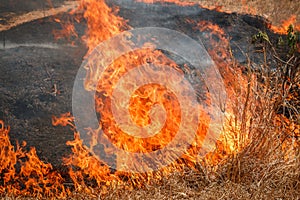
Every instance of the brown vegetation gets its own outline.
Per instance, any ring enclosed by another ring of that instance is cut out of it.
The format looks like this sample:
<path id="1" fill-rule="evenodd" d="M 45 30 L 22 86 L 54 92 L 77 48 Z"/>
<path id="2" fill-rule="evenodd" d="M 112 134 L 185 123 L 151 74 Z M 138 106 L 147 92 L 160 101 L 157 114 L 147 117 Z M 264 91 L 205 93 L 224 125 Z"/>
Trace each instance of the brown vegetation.
<path id="1" fill-rule="evenodd" d="M 195 2 L 208 7 L 219 7 L 223 11 L 229 12 L 246 13 L 258 15 L 262 16 L 266 18 L 275 25 L 278 26 L 283 22 L 281 21 L 288 20 L 294 14 L 298 23 L 300 23 L 300 12 L 299 1 L 287 0 L 278 1 L 268 0 L 264 1 L 260 0 L 250 0 L 252 1 L 241 0 L 235 1 L 237 0 L 189 0 Z"/>

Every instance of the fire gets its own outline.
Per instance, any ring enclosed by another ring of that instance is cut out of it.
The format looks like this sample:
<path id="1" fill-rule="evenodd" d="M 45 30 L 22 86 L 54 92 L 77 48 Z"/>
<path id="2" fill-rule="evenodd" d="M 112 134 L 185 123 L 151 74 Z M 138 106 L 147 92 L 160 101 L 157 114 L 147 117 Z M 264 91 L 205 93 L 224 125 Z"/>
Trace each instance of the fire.
<path id="1" fill-rule="evenodd" d="M 162 105 L 167 112 L 167 116 L 165 124 L 160 132 L 153 137 L 147 138 L 135 138 L 122 132 L 117 126 L 111 111 L 110 104 L 112 94 L 112 90 L 119 79 L 124 74 L 135 67 L 149 62 L 160 65 L 167 65 L 182 73 L 177 65 L 160 51 L 149 48 L 133 52 L 120 57 L 111 64 L 101 76 L 105 78 L 101 81 L 94 77 L 99 77 L 99 70 L 89 67 L 87 69 L 87 75 L 85 81 L 85 89 L 89 91 L 93 90 L 97 90 L 96 103 L 96 108 L 101 116 L 99 130 L 91 130 L 95 136 L 100 131 L 104 131 L 106 136 L 118 147 L 130 152 L 150 152 L 162 148 L 171 141 L 178 128 L 181 117 L 179 106 L 175 96 L 164 88 L 158 85 L 148 85 L 136 91 L 130 101 L 130 107 L 129 111 L 132 116 L 132 120 L 141 127 L 149 125 L 151 113 L 149 113 L 152 106 Z M 87 19 L 88 27 L 88 31 L 85 38 L 90 51 L 100 42 L 122 31 L 126 27 L 130 27 L 125 24 L 125 20 L 119 17 L 115 16 L 111 9 L 102 1 L 89 1 L 81 1 L 81 8 L 85 9 L 84 17 Z M 197 142 L 194 143 L 194 147 L 200 148 L 205 135 L 205 131 L 208 127 L 209 121 L 209 117 L 202 112 L 201 115 L 205 124 L 199 124 L 199 131 L 197 134 Z M 193 162 L 196 160 L 195 155 L 185 155 Z M 95 137 L 96 143 L 101 144 L 103 141 L 99 138 Z M 75 154 L 81 154 L 76 149 Z M 107 150 L 109 154 L 114 153 Z M 155 126 L 160 127 L 161 123 Z M 101 67 L 101 62 L 97 64 Z M 157 117 L 163 118 L 162 115 Z M 127 92 L 125 88 L 124 93 Z"/>
<path id="2" fill-rule="evenodd" d="M 242 112 L 241 110 L 246 110 L 249 105 L 245 105 L 246 107 L 239 108 L 237 105 L 243 105 L 247 98 L 247 92 L 249 92 L 249 88 L 252 87 L 255 82 L 255 76 L 251 74 L 247 76 L 243 75 L 242 70 L 245 66 L 239 66 L 232 58 L 229 41 L 230 39 L 222 28 L 216 24 L 206 21 L 196 21 L 187 19 L 187 22 L 192 24 L 195 30 L 199 30 L 203 33 L 209 32 L 206 36 L 209 41 L 208 51 L 210 55 L 214 60 L 221 74 L 224 78 L 224 82 L 226 86 L 226 90 L 229 100 L 226 107 L 224 127 L 216 146 L 216 150 L 207 154 L 207 158 L 208 162 L 214 165 L 217 164 L 228 155 L 239 152 L 249 141 L 248 135 L 243 132 L 249 131 L 250 123 L 250 113 Z M 244 125 L 241 121 L 247 122 Z"/>
<path id="3" fill-rule="evenodd" d="M 96 100 L 96 109 L 99 113 L 101 117 L 98 130 L 89 130 L 93 138 L 91 145 L 91 150 L 97 144 L 102 144 L 106 141 L 97 137 L 102 130 L 106 136 L 116 146 L 129 152 L 150 152 L 162 148 L 171 141 L 181 119 L 178 102 L 173 94 L 167 91 L 163 87 L 154 84 L 143 86 L 134 92 L 130 100 L 129 112 L 131 115 L 131 120 L 143 128 L 151 123 L 150 108 L 155 105 L 163 105 L 167 113 L 166 124 L 161 131 L 153 137 L 147 138 L 136 138 L 123 132 L 117 125 L 112 114 L 111 105 L 111 99 L 114 88 L 120 78 L 135 67 L 149 63 L 165 66 L 169 66 L 182 73 L 180 67 L 161 52 L 152 47 L 134 51 L 120 57 L 107 67 L 101 76 L 106 78 L 97 81 L 100 72 L 92 66 L 88 67 L 84 86 L 88 91 L 97 90 Z M 197 22 L 190 20 L 189 22 L 194 24 L 195 28 L 203 32 L 208 31 L 213 34 L 207 34 L 208 39 L 210 40 L 213 48 L 209 49 L 209 53 L 214 59 L 222 74 L 227 77 L 231 77 L 224 83 L 229 86 L 228 91 L 231 99 L 234 99 L 241 94 L 235 93 L 236 88 L 233 87 L 231 81 L 235 80 L 242 85 L 248 85 L 247 78 L 242 75 L 242 71 L 238 68 L 233 71 L 229 67 L 233 62 L 229 47 L 229 39 L 222 28 L 210 22 L 204 21 Z M 108 184 L 112 181 L 121 182 L 117 175 L 110 176 L 108 168 L 105 164 L 89 155 L 89 151 L 83 147 L 82 141 L 80 140 L 79 133 L 75 133 L 75 141 L 67 143 L 73 147 L 73 159 L 67 159 L 68 165 L 72 165 L 80 167 L 76 174 L 71 168 L 70 175 L 79 187 L 84 184 L 82 170 L 86 174 L 94 174 L 94 177 L 101 177 L 98 184 L 106 180 Z M 247 137 L 243 137 L 238 134 L 246 128 L 236 118 L 233 105 L 229 105 L 227 109 L 227 121 L 222 136 L 218 142 L 216 151 L 208 154 L 207 159 L 212 164 L 216 164 L 226 156 L 233 152 L 238 152 L 247 142 Z M 204 112 L 201 113 L 201 122 L 194 121 L 199 124 L 197 133 L 195 139 L 190 148 L 182 157 L 183 160 L 179 160 L 171 165 L 161 169 L 160 173 L 166 173 L 172 169 L 180 169 L 183 163 L 189 163 L 191 167 L 197 162 L 202 143 L 208 128 L 210 121 L 210 117 Z M 104 170 L 95 170 L 89 167 L 89 161 L 99 167 L 95 168 Z M 109 156 L 114 154 L 113 150 L 108 149 L 104 152 Z M 239 119 L 244 118 L 247 122 L 248 118 L 247 113 L 239 117 Z M 127 95 L 126 84 L 123 93 L 119 97 Z M 150 177 L 154 174 L 149 173 L 144 176 Z M 213 37 L 218 37 L 219 41 L 213 40 Z M 102 63 L 92 64 L 100 67 Z M 128 162 L 134 163 L 134 160 L 128 160 Z M 237 101 L 242 101 L 245 99 L 238 99 Z M 117 154 L 117 164 L 119 158 Z M 198 109 L 201 111 L 201 105 Z M 127 174 L 129 177 L 133 175 Z M 94 39 L 98 41 L 101 39 Z"/>
<path id="4" fill-rule="evenodd" d="M 84 11 L 84 17 L 87 21 L 88 31 L 85 37 L 83 38 L 86 42 L 86 43 L 90 50 L 93 50 L 98 44 L 107 39 L 129 28 L 124 19 L 116 15 L 119 10 L 113 10 L 106 4 L 104 0 L 81 0 L 80 5 L 78 9 Z"/>
<path id="5" fill-rule="evenodd" d="M 99 80 L 95 77 L 100 77 L 100 72 L 92 66 L 87 66 L 87 75 L 85 81 L 85 89 L 89 91 L 97 90 L 96 100 L 96 109 L 101 117 L 98 130 L 90 130 L 93 137 L 91 148 L 99 144 L 103 143 L 103 139 L 97 137 L 100 131 L 104 131 L 106 137 L 116 146 L 129 152 L 150 152 L 162 148 L 171 141 L 175 133 L 181 118 L 177 101 L 175 96 L 164 88 L 158 85 L 146 85 L 134 92 L 130 100 L 129 112 L 131 115 L 131 120 L 141 127 L 145 127 L 151 123 L 150 114 L 150 108 L 155 105 L 163 105 L 167 113 L 166 124 L 161 131 L 153 137 L 147 138 L 136 138 L 123 132 L 117 125 L 112 114 L 111 105 L 111 100 L 113 89 L 120 78 L 130 70 L 137 66 L 149 63 L 153 63 L 157 65 L 165 65 L 170 66 L 176 70 L 180 71 L 180 68 L 160 51 L 149 48 L 138 50 L 122 56 L 113 62 L 105 71 L 101 76 L 106 78 Z M 232 57 L 229 53 L 229 41 L 223 29 L 218 26 L 206 21 L 196 22 L 196 27 L 201 31 L 209 30 L 220 39 L 220 43 L 213 43 L 212 46 L 218 48 L 209 50 L 216 63 L 221 69 L 222 73 L 226 75 L 231 73 L 229 66 Z M 201 111 L 201 119 L 203 119 L 199 125 L 196 139 L 192 144 L 190 149 L 183 157 L 187 162 L 194 163 L 198 160 L 197 156 L 209 124 L 210 118 L 207 114 Z M 90 42 L 87 44 L 90 48 L 95 46 L 98 42 L 120 31 L 120 26 L 112 28 L 106 28 L 111 31 L 99 29 L 94 30 L 96 26 L 89 26 L 90 28 L 87 34 Z M 86 149 L 82 148 L 78 133 L 75 136 L 77 142 L 69 142 L 73 146 L 73 151 L 77 158 L 82 158 L 74 163 L 70 160 L 67 162 L 83 168 L 87 162 L 81 155 L 87 156 Z M 237 149 L 235 140 L 238 136 L 238 129 L 232 139 L 227 135 L 226 137 L 226 144 L 223 142 L 228 150 L 227 152 Z M 88 22 L 92 24 L 96 23 L 93 16 L 96 12 L 86 12 L 85 16 Z M 115 153 L 108 149 L 105 153 L 109 155 Z M 121 22 L 116 24 L 123 25 L 124 19 L 118 18 Z M 242 77 L 239 83 L 246 84 L 246 82 Z M 125 96 L 127 91 L 124 87 L 124 95 L 120 94 L 118 96 Z M 102 63 L 92 64 L 100 67 Z M 211 34 L 207 36 L 213 42 Z M 231 96 L 235 95 L 231 91 Z M 232 117 L 232 113 L 227 115 Z M 235 127 L 240 127 L 236 123 Z M 234 73 L 230 76 L 234 77 Z M 161 123 L 156 126 L 161 126 Z M 131 160 L 128 162 L 135 162 Z M 88 171 L 94 169 L 90 168 Z"/>
<path id="6" fill-rule="evenodd" d="M 161 52 L 156 50 L 143 49 L 121 57 L 110 66 L 106 70 L 103 76 L 109 78 L 101 80 L 98 85 L 97 90 L 98 95 L 96 100 L 97 110 L 100 114 L 102 116 L 100 120 L 102 130 L 103 130 L 108 138 L 118 147 L 130 152 L 151 152 L 164 147 L 174 138 L 179 128 L 182 118 L 181 113 L 184 113 L 185 111 L 180 110 L 180 106 L 175 95 L 162 86 L 154 84 L 146 85 L 140 88 L 133 93 L 130 100 L 129 111 L 132 121 L 141 127 L 144 127 L 152 123 L 150 117 L 151 115 L 150 110 L 152 106 L 162 105 L 166 112 L 166 120 L 152 119 L 156 123 L 162 121 L 164 124 L 154 124 L 154 128 L 150 132 L 155 132 L 156 127 L 163 127 L 160 131 L 153 136 L 146 138 L 137 138 L 123 132 L 116 123 L 112 114 L 110 101 L 111 103 L 112 90 L 119 79 L 128 71 L 151 60 L 152 64 L 164 66 L 170 66 L 177 70 L 179 70 L 178 66 Z M 203 111 L 200 118 L 204 121 L 200 123 L 195 120 L 194 124 L 199 124 L 196 141 L 194 143 L 194 150 L 201 147 L 210 119 Z M 184 156 L 192 162 L 196 161 L 196 155 L 192 155 L 192 153 L 189 153 Z M 119 94 L 118 97 L 126 96 L 127 91 L 125 87 L 123 94 Z M 168 73 L 168 69 L 161 68 Z M 158 118 L 162 118 L 164 117 L 158 114 Z M 132 129 L 131 132 L 135 132 L 138 130 Z M 111 74 L 112 71 L 116 71 L 117 73 Z M 128 162 L 135 162 L 131 160 Z"/>
<path id="7" fill-rule="evenodd" d="M 5 127 L 4 122 L 0 120 L 0 176 L 3 183 L 0 187 L 0 193 L 4 193 L 12 195 L 34 196 L 39 197 L 45 196 L 62 197 L 66 196 L 69 190 L 65 189 L 64 185 L 62 184 L 64 180 L 58 172 L 54 171 L 51 164 L 42 162 L 37 156 L 35 148 L 31 148 L 28 152 L 24 150 L 26 144 L 24 141 L 21 147 L 18 144 L 16 149 L 11 143 L 8 135 L 10 130 L 10 127 Z"/>
<path id="8" fill-rule="evenodd" d="M 91 149 L 96 148 L 96 144 L 103 144 L 103 139 L 98 137 L 100 131 L 104 131 L 106 137 L 116 146 L 129 152 L 150 152 L 164 147 L 172 140 L 178 129 L 182 117 L 180 107 L 175 95 L 162 86 L 153 84 L 143 86 L 134 92 L 130 100 L 129 111 L 131 115 L 131 120 L 139 126 L 144 127 L 152 123 L 151 112 L 151 108 L 159 105 L 164 107 L 166 112 L 166 116 L 164 124 L 156 124 L 157 127 L 163 127 L 160 132 L 149 138 L 136 138 L 123 132 L 117 125 L 112 114 L 110 103 L 113 89 L 120 78 L 130 70 L 137 66 L 151 63 L 160 66 L 168 66 L 181 73 L 183 72 L 176 63 L 150 45 L 148 48 L 141 49 L 122 56 L 113 62 L 105 71 L 101 76 L 106 78 L 98 80 L 94 77 L 99 77 L 99 71 L 90 67 L 87 68 L 87 73 L 84 86 L 87 91 L 96 90 L 97 94 L 95 99 L 97 112 L 101 115 L 98 129 L 94 130 L 90 129 L 88 131 L 92 136 Z M 84 147 L 79 132 L 74 133 L 75 140 L 66 143 L 72 147 L 73 154 L 69 157 L 64 159 L 64 163 L 69 167 L 69 174 L 75 184 L 75 188 L 80 189 L 85 185 L 84 179 L 96 180 L 98 186 L 104 183 L 109 184 L 115 182 L 121 182 L 116 173 L 111 175 L 109 167 L 90 154 L 90 150 Z M 115 14 L 103 1 L 87 0 L 82 0 L 80 8 L 85 10 L 84 16 L 87 20 L 88 28 L 87 34 L 84 38 L 90 51 L 101 42 L 129 27 L 124 19 L 115 15 Z M 194 141 L 187 152 L 182 156 L 186 163 L 191 163 L 191 167 L 197 161 L 199 149 L 201 149 L 203 140 L 209 126 L 210 118 L 207 113 L 203 112 L 201 106 L 199 105 L 200 116 L 201 122 L 195 121 L 194 124 L 198 124 L 198 130 Z M 74 127 L 71 121 L 75 120 L 68 113 L 59 118 L 53 117 L 53 125 L 68 125 Z M 183 161 L 179 161 L 162 169 L 160 173 L 164 173 L 181 167 Z M 146 175 L 147 178 L 155 175 L 151 173 L 138 176 L 143 180 Z M 112 150 L 106 149 L 105 153 L 109 156 L 115 154 Z M 158 114 L 159 121 L 165 118 L 163 115 Z M 73 170 L 74 165 L 79 170 Z M 135 180 L 140 184 L 142 181 Z M 123 93 L 127 92 L 125 87 Z M 127 162 L 135 162 L 131 160 Z M 96 64 L 101 66 L 101 63 Z"/>
<path id="9" fill-rule="evenodd" d="M 74 128 L 73 121 L 74 121 L 74 117 L 70 115 L 72 114 L 69 111 L 68 113 L 62 114 L 61 117 L 57 118 L 59 117 L 53 116 L 52 119 L 52 125 L 55 126 L 61 125 L 62 126 L 72 126 L 70 127 Z"/>
<path id="10" fill-rule="evenodd" d="M 155 48 L 148 47 L 122 56 L 113 62 L 106 70 L 103 75 L 107 79 L 94 80 L 98 72 L 88 68 L 85 83 L 86 90 L 96 90 L 96 109 L 101 116 L 98 130 L 88 130 L 94 138 L 91 142 L 91 149 L 85 147 L 74 124 L 74 117 L 69 113 L 63 114 L 59 117 L 52 117 L 53 126 L 70 126 L 74 132 L 74 140 L 66 143 L 72 147 L 72 154 L 64 159 L 64 164 L 69 167 L 69 175 L 76 190 L 91 193 L 86 180 L 95 181 L 99 188 L 109 185 L 122 184 L 122 175 L 130 178 L 133 186 L 140 186 L 153 178 L 159 180 L 163 174 L 167 174 L 175 169 L 180 170 L 186 163 L 192 167 L 198 160 L 198 155 L 210 123 L 210 117 L 199 104 L 198 108 L 200 121 L 192 121 L 198 126 L 196 136 L 190 147 L 180 159 L 170 165 L 163 168 L 158 172 L 154 172 L 142 174 L 133 174 L 120 172 L 112 173 L 109 166 L 91 154 L 90 150 L 103 141 L 97 137 L 99 131 L 104 131 L 105 135 L 118 147 L 130 152 L 150 152 L 164 147 L 174 138 L 182 117 L 179 103 L 175 95 L 160 85 L 152 84 L 143 86 L 134 92 L 130 100 L 129 111 L 132 121 L 141 127 L 145 127 L 152 123 L 151 108 L 157 106 L 163 106 L 166 112 L 165 124 L 156 124 L 157 127 L 163 126 L 159 133 L 149 138 L 136 138 L 122 132 L 116 124 L 110 106 L 110 102 L 114 86 L 121 77 L 136 66 L 151 63 L 160 66 L 168 66 L 179 72 L 183 73 L 179 66 L 173 61 Z M 64 197 L 71 192 L 62 185 L 64 180 L 58 172 L 53 171 L 52 166 L 41 161 L 37 156 L 34 147 L 28 153 L 18 146 L 15 151 L 8 138 L 9 128 L 4 128 L 3 122 L 1 122 L 1 147 L 2 158 L 1 163 L 1 174 L 4 178 L 4 185 L 1 189 L 2 192 L 7 191 L 15 194 L 32 195 L 36 196 L 40 195 Z M 93 0 L 82 0 L 79 8 L 85 11 L 83 16 L 87 19 L 88 31 L 84 38 L 90 51 L 101 42 L 124 30 L 129 28 L 124 19 L 115 15 L 115 11 L 108 7 L 103 0 L 99 1 Z M 223 61 L 230 58 L 228 51 L 229 43 L 224 31 L 218 26 L 202 20 L 194 25 L 201 31 L 209 30 L 221 40 L 220 44 L 211 44 L 219 48 L 209 51 L 218 66 L 223 67 L 223 73 L 227 72 L 229 64 Z M 221 141 L 217 150 L 221 150 L 221 146 L 232 151 L 236 148 L 233 141 L 227 138 L 227 143 Z M 60 34 L 77 36 L 73 25 L 69 24 L 64 27 L 67 31 Z M 223 155 L 218 153 L 208 155 L 213 162 L 217 162 Z M 184 5 L 192 5 L 179 1 L 168 1 Z M 15 169 L 16 163 L 21 163 L 20 171 Z M 164 121 L 164 116 L 158 114 L 159 121 Z M 109 156 L 115 153 L 108 150 L 104 152 Z M 15 183 L 15 179 L 20 179 L 21 183 Z M 171 151 L 169 157 L 174 156 Z M 26 186 L 20 190 L 22 184 Z M 209 104 L 209 96 L 206 103 Z M 26 159 L 24 163 L 21 158 Z M 122 92 L 126 93 L 126 89 Z M 131 160 L 127 162 L 135 162 Z"/>
<path id="11" fill-rule="evenodd" d="M 142 139 L 138 139 L 123 133 L 122 132 L 115 123 L 110 106 L 112 90 L 119 79 L 127 72 L 137 66 L 141 65 L 150 60 L 154 63 L 161 62 L 165 59 L 168 59 L 159 51 L 154 51 L 147 49 L 125 56 L 124 56 L 117 60 L 106 70 L 107 74 L 105 72 L 103 77 L 110 77 L 99 82 L 97 90 L 99 96 L 96 100 L 97 110 L 102 116 L 101 120 L 103 129 L 111 140 L 119 147 L 124 148 L 128 151 L 133 152 L 139 152 L 150 151 L 161 148 L 170 142 L 179 126 L 181 115 L 178 102 L 176 100 L 176 96 L 168 91 L 164 88 L 158 85 L 147 85 L 137 90 L 131 99 L 129 111 L 133 116 L 132 120 L 141 126 L 145 126 L 150 123 L 149 112 L 151 108 L 154 104 L 160 104 L 164 106 L 168 116 L 165 122 L 166 126 L 162 129 L 160 133 L 149 139 L 146 138 Z M 172 60 L 166 60 L 166 63 L 162 63 L 162 65 L 176 65 L 170 61 Z M 119 73 L 110 74 L 112 71 L 115 71 Z M 174 101 L 168 101 L 168 99 L 174 99 Z M 125 87 L 124 93 L 127 92 Z M 124 94 L 120 94 L 119 96 L 126 95 Z"/>
<path id="12" fill-rule="evenodd" d="M 282 34 L 287 34 L 287 31 L 290 25 L 294 25 L 294 30 L 299 31 L 300 31 L 300 23 L 297 23 L 296 19 L 296 15 L 292 15 L 291 17 L 286 20 L 283 20 L 281 25 L 279 26 L 270 25 L 270 29 L 277 33 Z"/>

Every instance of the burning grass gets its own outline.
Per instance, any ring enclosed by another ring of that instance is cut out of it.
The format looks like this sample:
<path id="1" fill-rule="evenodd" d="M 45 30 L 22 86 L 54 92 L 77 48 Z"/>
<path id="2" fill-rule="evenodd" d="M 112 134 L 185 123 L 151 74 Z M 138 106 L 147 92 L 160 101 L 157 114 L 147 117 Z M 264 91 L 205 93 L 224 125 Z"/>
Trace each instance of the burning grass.
<path id="1" fill-rule="evenodd" d="M 155 174 L 143 176 L 120 174 L 111 174 L 109 170 L 87 153 L 82 154 L 83 149 L 78 134 L 75 134 L 75 141 L 69 143 L 73 148 L 73 156 L 64 161 L 70 166 L 71 187 L 67 189 L 63 183 L 63 179 L 60 175 L 52 171 L 51 165 L 41 162 L 35 153 L 34 148 L 27 152 L 23 151 L 21 147 L 14 148 L 10 143 L 8 135 L 9 130 L 2 121 L 0 125 L 1 139 L 1 194 L 8 199 L 15 199 L 14 195 L 21 196 L 25 199 L 31 199 L 25 196 L 45 197 L 52 196 L 58 198 L 67 195 L 71 198 L 78 199 L 91 199 L 95 198 L 114 199 L 190 199 L 300 199 L 300 190 L 299 117 L 299 58 L 295 55 L 291 55 L 288 62 L 278 61 L 276 70 L 266 64 L 259 71 L 251 70 L 251 60 L 244 76 L 237 63 L 232 62 L 229 68 L 236 81 L 231 83 L 231 105 L 232 113 L 227 116 L 227 122 L 224 128 L 223 138 L 218 142 L 216 150 L 201 158 L 191 167 L 185 165 L 172 172 Z M 72 125 L 73 118 L 69 115 L 65 115 L 61 119 L 55 118 L 54 124 Z M 266 42 L 263 46 L 263 53 L 273 49 Z M 107 170 L 101 170 L 102 175 L 98 174 L 91 174 L 95 168 L 102 168 Z M 76 157 L 76 155 L 86 155 L 83 157 Z M 74 168 L 76 162 L 81 164 Z M 85 162 L 89 167 L 83 166 Z M 48 186 L 49 190 L 44 186 Z"/>
<path id="2" fill-rule="evenodd" d="M 265 0 L 267 1 L 254 0 L 250 1 L 240 0 L 236 1 L 236 0 L 191 0 L 188 2 L 194 2 L 198 3 L 202 6 L 206 7 L 210 9 L 216 9 L 221 10 L 225 12 L 231 12 L 244 13 L 263 16 L 272 22 L 274 26 L 275 30 L 280 29 L 282 34 L 284 32 L 284 23 L 286 22 L 291 23 L 297 21 L 299 27 L 300 19 L 300 10 L 298 4 L 300 2 L 285 0 L 279 1 Z"/>
<path id="3" fill-rule="evenodd" d="M 184 166 L 175 172 L 163 174 L 159 179 L 152 179 L 148 182 L 137 187 L 131 187 L 128 181 L 134 179 L 131 175 L 128 180 L 119 184 L 105 187 L 104 199 L 126 199 L 130 198 L 155 199 L 239 199 L 299 199 L 300 184 L 299 180 L 300 176 L 299 131 L 299 99 L 294 97 L 299 96 L 299 58 L 292 54 L 287 62 L 278 61 L 275 69 L 266 63 L 260 71 L 251 70 L 251 60 L 248 65 L 246 74 L 241 73 L 241 68 L 235 61 L 231 62 L 229 68 L 232 74 L 231 90 L 230 101 L 231 112 L 224 127 L 223 138 L 218 141 L 216 150 L 199 159 L 192 167 Z M 273 47 L 268 43 L 263 43 L 263 55 L 269 51 L 273 51 Z M 285 78 L 286 71 L 295 71 L 290 76 Z M 80 198 L 82 194 L 76 194 L 75 197 Z"/>
<path id="4" fill-rule="evenodd" d="M 2 196 L 8 199 L 22 198 L 27 199 L 39 197 L 39 198 L 110 199 L 248 199 L 300 199 L 300 160 L 299 143 L 300 121 L 299 108 L 300 64 L 299 55 L 288 45 L 279 55 L 265 33 L 256 35 L 256 46 L 258 51 L 265 56 L 271 54 L 276 64 L 271 66 L 266 60 L 260 68 L 255 68 L 250 58 L 247 66 L 242 66 L 233 58 L 225 32 L 218 25 L 205 21 L 189 21 L 196 26 L 194 31 L 205 31 L 210 30 L 214 36 L 219 38 L 218 43 L 212 43 L 209 53 L 218 67 L 223 77 L 228 97 L 226 112 L 226 118 L 221 135 L 216 144 L 215 150 L 202 157 L 198 156 L 197 148 L 193 148 L 174 163 L 155 172 L 149 172 L 141 174 L 120 172 L 111 170 L 109 166 L 97 159 L 83 146 L 80 134 L 76 130 L 70 112 L 59 117 L 53 117 L 53 125 L 70 126 L 74 133 L 74 140 L 66 143 L 72 147 L 72 154 L 64 159 L 64 163 L 69 169 L 68 173 L 63 176 L 52 168 L 51 164 L 44 163 L 37 156 L 34 148 L 28 151 L 24 150 L 25 143 L 14 147 L 9 140 L 9 128 L 0 120 L 0 192 Z M 83 0 L 80 8 L 89 10 L 85 14 L 89 29 L 84 39 L 91 50 L 95 45 L 128 27 L 125 20 L 117 16 L 103 1 Z M 143 55 L 125 55 L 111 65 L 112 69 L 105 72 L 108 77 L 118 78 L 109 73 L 116 71 L 125 71 L 115 69 L 131 62 L 134 64 L 149 60 L 147 56 L 153 59 L 166 59 L 161 51 L 150 51 L 146 49 Z M 139 102 L 133 104 L 140 107 L 133 109 L 132 113 L 139 112 L 141 108 L 149 110 L 143 103 Z M 138 113 L 135 120 L 139 123 L 144 124 L 143 114 Z M 102 118 L 109 117 L 101 108 L 102 102 L 98 99 L 99 112 L 104 112 Z M 99 18 L 94 8 L 104 9 Z M 147 146 L 139 145 L 146 151 L 152 149 Z M 142 98 L 132 98 L 132 101 L 138 101 Z M 110 83 L 100 85 L 103 87 L 110 86 Z M 116 133 L 116 140 L 121 139 Z M 150 90 L 143 88 L 140 92 Z M 86 83 L 96 74 L 89 74 L 91 78 Z M 172 110 L 172 106 L 165 107 Z M 166 99 L 160 99 L 163 103 Z"/>

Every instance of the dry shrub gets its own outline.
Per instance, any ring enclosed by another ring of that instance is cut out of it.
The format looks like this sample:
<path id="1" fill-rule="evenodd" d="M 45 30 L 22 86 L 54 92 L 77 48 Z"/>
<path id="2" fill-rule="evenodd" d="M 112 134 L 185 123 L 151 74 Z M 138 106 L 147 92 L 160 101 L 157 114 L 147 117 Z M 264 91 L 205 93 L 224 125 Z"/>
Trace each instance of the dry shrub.
<path id="1" fill-rule="evenodd" d="M 240 93 L 235 97 L 241 100 L 242 104 L 236 104 L 234 111 L 235 120 L 240 121 L 239 136 L 236 142 L 240 145 L 242 145 L 242 149 L 237 152 L 233 152 L 219 164 L 216 173 L 218 176 L 217 180 L 226 190 L 222 189 L 222 198 L 229 199 L 299 199 L 300 195 L 300 173 L 299 134 L 300 129 L 299 100 L 299 92 L 300 80 L 299 65 L 300 57 L 295 54 L 287 56 L 288 61 L 281 60 L 271 43 L 263 43 L 262 53 L 265 55 L 270 52 L 276 62 L 276 66 L 270 66 L 266 61 L 259 70 L 252 70 L 250 59 L 247 72 L 248 76 L 248 85 L 246 89 L 239 88 L 242 84 L 237 83 L 235 90 L 243 90 L 246 94 Z M 246 193 L 240 196 L 231 196 L 238 191 Z M 216 188 L 209 186 L 209 191 L 218 190 L 219 184 L 217 184 Z"/>

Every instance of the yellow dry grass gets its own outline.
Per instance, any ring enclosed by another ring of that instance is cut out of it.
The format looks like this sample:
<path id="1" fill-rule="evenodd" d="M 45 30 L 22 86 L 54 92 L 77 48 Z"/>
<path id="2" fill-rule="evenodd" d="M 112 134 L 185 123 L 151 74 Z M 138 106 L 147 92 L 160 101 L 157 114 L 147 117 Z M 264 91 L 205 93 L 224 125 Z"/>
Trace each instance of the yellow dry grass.
<path id="1" fill-rule="evenodd" d="M 245 13 L 249 13 L 259 15 L 264 17 L 271 21 L 273 25 L 279 26 L 283 20 L 288 20 L 294 14 L 298 23 L 300 23 L 300 2 L 297 0 L 282 0 L 278 1 L 270 0 L 253 0 L 249 1 L 245 0 L 189 0 L 189 1 L 198 3 L 204 6 L 211 7 L 220 6 L 223 11 L 230 12 Z"/>

